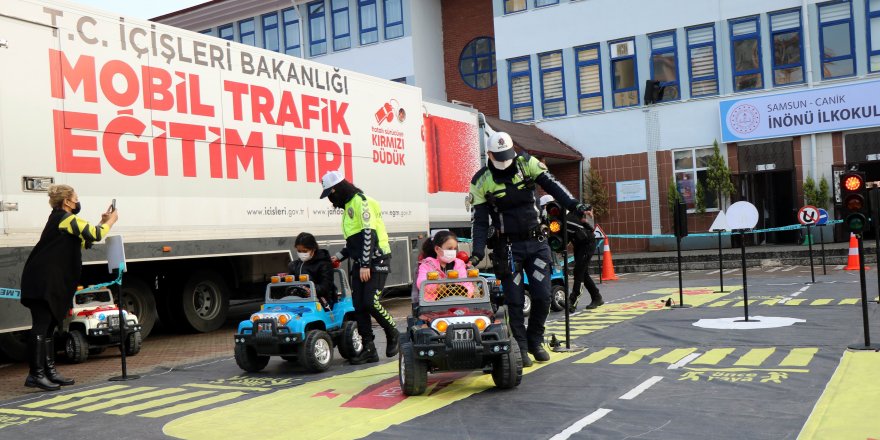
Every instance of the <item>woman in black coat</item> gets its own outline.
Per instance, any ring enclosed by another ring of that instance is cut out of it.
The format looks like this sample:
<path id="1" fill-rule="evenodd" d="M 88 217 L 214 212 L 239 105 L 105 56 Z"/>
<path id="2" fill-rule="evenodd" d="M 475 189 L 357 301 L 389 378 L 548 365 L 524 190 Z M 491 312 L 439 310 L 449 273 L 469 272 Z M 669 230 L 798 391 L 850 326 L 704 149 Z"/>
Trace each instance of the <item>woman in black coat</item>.
<path id="1" fill-rule="evenodd" d="M 310 280 L 315 284 L 317 296 L 325 306 L 332 307 L 337 299 L 337 288 L 334 282 L 333 266 L 329 252 L 319 248 L 315 238 L 311 233 L 299 233 L 295 241 L 295 245 L 298 258 L 292 261 L 288 267 L 289 272 L 296 280 L 301 275 L 308 275 Z"/>
<path id="2" fill-rule="evenodd" d="M 31 334 L 28 342 L 30 371 L 25 383 L 25 387 L 35 387 L 50 391 L 59 389 L 61 385 L 71 385 L 75 382 L 58 374 L 55 368 L 53 335 L 58 324 L 63 321 L 69 310 L 81 274 L 82 262 L 82 249 L 91 247 L 92 243 L 103 239 L 119 216 L 112 208 L 102 214 L 101 221 L 96 228 L 77 216 L 81 208 L 77 193 L 69 185 L 51 185 L 48 191 L 50 205 L 52 210 L 39 240 L 31 252 L 24 266 L 21 284 L 21 303 L 30 309 L 32 320 Z"/>

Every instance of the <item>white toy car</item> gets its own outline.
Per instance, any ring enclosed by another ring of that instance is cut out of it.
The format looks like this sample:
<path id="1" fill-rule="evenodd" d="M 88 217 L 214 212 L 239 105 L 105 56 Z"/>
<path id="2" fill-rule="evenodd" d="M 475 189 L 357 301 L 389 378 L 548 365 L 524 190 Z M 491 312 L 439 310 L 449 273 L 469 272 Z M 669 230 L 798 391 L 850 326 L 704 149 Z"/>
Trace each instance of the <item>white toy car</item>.
<path id="1" fill-rule="evenodd" d="M 90 354 L 99 354 L 107 347 L 120 345 L 119 311 L 113 300 L 113 296 L 108 288 L 94 291 L 85 291 L 81 290 L 76 293 L 73 300 L 73 306 L 62 324 L 62 330 L 65 342 L 65 352 L 69 360 L 74 363 L 84 362 Z M 123 310 L 123 316 L 126 320 L 127 340 L 125 344 L 126 355 L 133 356 L 140 352 L 142 342 L 141 327 L 136 316 Z"/>

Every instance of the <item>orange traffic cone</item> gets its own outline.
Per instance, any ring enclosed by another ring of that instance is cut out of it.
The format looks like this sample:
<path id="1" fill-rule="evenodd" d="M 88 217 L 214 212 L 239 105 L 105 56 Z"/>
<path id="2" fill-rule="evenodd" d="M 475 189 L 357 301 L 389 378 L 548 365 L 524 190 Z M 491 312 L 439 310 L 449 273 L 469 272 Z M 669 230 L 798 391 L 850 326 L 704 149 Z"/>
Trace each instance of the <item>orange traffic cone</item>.
<path id="1" fill-rule="evenodd" d="M 615 273 L 612 258 L 610 247 L 610 240 L 606 235 L 605 239 L 602 261 L 602 280 L 619 280 Z"/>
<path id="2" fill-rule="evenodd" d="M 848 256 L 848 261 L 847 265 L 843 270 L 859 270 L 860 263 L 858 251 L 858 240 L 856 236 L 851 233 Z M 866 264 L 865 270 L 869 270 L 869 268 Z"/>

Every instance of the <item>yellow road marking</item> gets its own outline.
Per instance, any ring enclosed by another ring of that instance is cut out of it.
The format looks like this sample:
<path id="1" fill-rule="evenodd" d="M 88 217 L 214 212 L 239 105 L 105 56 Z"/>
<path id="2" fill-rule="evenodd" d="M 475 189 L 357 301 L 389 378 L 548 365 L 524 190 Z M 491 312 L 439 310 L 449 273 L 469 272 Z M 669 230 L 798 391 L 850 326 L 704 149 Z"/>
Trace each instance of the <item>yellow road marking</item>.
<path id="1" fill-rule="evenodd" d="M 205 384 L 192 383 L 188 384 L 180 385 L 182 386 L 196 388 L 210 389 L 219 390 L 228 390 L 251 391 L 271 391 L 273 388 L 261 387 L 233 386 L 225 385 Z"/>
<path id="2" fill-rule="evenodd" d="M 856 304 L 861 300 L 857 298 L 846 298 L 848 299 L 844 299 L 839 302 L 839 305 L 852 305 Z"/>
<path id="3" fill-rule="evenodd" d="M 141 394 L 136 396 L 114 399 L 108 401 L 95 404 L 84 407 L 78 408 L 77 411 L 88 412 L 92 412 L 114 407 L 118 405 L 127 404 L 143 400 L 152 399 L 156 397 L 160 397 L 165 395 L 178 393 L 186 390 L 182 388 L 167 388 Z"/>
<path id="4" fill-rule="evenodd" d="M 760 305 L 766 305 L 770 306 L 778 304 L 779 300 L 780 299 L 771 299 L 769 300 L 765 300 L 760 303 Z"/>
<path id="5" fill-rule="evenodd" d="M 745 306 L 744 301 L 739 301 L 736 303 L 732 305 L 735 307 L 741 307 Z M 748 300 L 748 304 L 750 305 L 757 301 L 758 300 Z"/>
<path id="6" fill-rule="evenodd" d="M 798 305 L 799 305 L 806 301 L 806 299 L 794 299 L 786 302 L 783 304 L 791 306 Z"/>
<path id="7" fill-rule="evenodd" d="M 105 387 L 97 388 L 83 391 L 54 397 L 49 399 L 22 405 L 25 408 L 35 408 L 52 405 L 70 400 L 79 397 L 84 397 L 115 390 L 130 388 L 124 385 L 111 385 Z"/>
<path id="8" fill-rule="evenodd" d="M 807 366 L 811 361 L 819 349 L 817 348 L 794 348 L 779 364 L 780 367 L 785 366 Z"/>
<path id="9" fill-rule="evenodd" d="M 31 411 L 18 409 L 8 408 L 0 408 L 0 414 L 22 415 L 27 416 L 31 416 L 53 418 L 67 418 L 75 416 L 77 414 L 69 413 L 56 413 L 41 411 Z"/>
<path id="10" fill-rule="evenodd" d="M 85 397 L 62 404 L 50 407 L 49 409 L 56 410 L 70 409 L 79 406 L 91 404 L 102 400 L 119 397 L 130 395 L 153 390 L 157 388 L 153 387 L 137 387 L 104 394 Z"/>
<path id="11" fill-rule="evenodd" d="M 688 355 L 696 351 L 696 348 L 678 348 L 680 349 L 675 349 L 667 353 L 662 356 L 652 360 L 650 364 L 661 363 L 666 363 L 671 364 L 675 363 L 679 361 Z"/>
<path id="12" fill-rule="evenodd" d="M 246 394 L 245 392 L 235 391 L 196 401 L 177 405 L 167 408 L 139 415 L 142 417 L 153 418 L 162 417 L 218 403 L 234 399 Z"/>
<path id="13" fill-rule="evenodd" d="M 843 356 L 839 365 L 813 410 L 798 438 L 802 440 L 847 439 L 863 439 L 880 438 L 880 426 L 877 422 L 876 407 L 877 397 L 880 393 L 880 381 L 876 381 L 876 374 L 880 366 L 880 352 L 852 352 L 846 351 Z"/>
<path id="14" fill-rule="evenodd" d="M 752 349 L 746 354 L 740 357 L 734 364 L 736 366 L 759 366 L 777 350 L 774 348 L 755 348 L 757 349 Z"/>
<path id="15" fill-rule="evenodd" d="M 616 354 L 620 352 L 621 348 L 612 347 L 608 347 L 601 350 L 597 352 L 594 352 L 582 359 L 573 362 L 576 363 L 596 363 L 603 360 L 608 357 Z"/>
<path id="16" fill-rule="evenodd" d="M 652 354 L 655 352 L 659 351 L 659 348 L 643 348 L 632 351 L 610 363 L 613 365 L 630 365 L 634 364 L 639 361 L 644 357 Z"/>
<path id="17" fill-rule="evenodd" d="M 719 307 L 727 305 L 733 301 L 731 300 L 720 300 L 722 301 L 718 301 L 708 304 L 707 307 Z"/>
<path id="18" fill-rule="evenodd" d="M 129 406 L 124 408 L 108 411 L 107 414 L 116 415 L 124 415 L 143 410 L 154 408 L 172 403 L 216 393 L 213 391 L 197 391 L 189 393 L 176 395 L 143 403 L 138 405 Z"/>
<path id="19" fill-rule="evenodd" d="M 811 303 L 809 304 L 813 306 L 824 305 L 830 304 L 833 300 L 834 299 L 816 299 Z"/>
<path id="20" fill-rule="evenodd" d="M 717 364 L 730 354 L 736 350 L 733 348 L 721 348 L 717 349 L 713 349 L 709 350 L 693 361 L 689 364 L 712 365 Z"/>

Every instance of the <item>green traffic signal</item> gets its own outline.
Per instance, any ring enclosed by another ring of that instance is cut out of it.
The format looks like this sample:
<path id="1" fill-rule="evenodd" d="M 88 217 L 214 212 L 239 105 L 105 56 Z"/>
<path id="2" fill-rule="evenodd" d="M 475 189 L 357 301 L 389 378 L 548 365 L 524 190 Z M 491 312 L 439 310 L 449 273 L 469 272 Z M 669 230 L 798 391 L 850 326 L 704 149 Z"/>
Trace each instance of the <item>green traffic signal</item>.
<path id="1" fill-rule="evenodd" d="M 854 213 L 847 216 L 846 220 L 846 224 L 850 232 L 859 233 L 863 231 L 867 220 L 865 216 L 859 213 Z"/>

